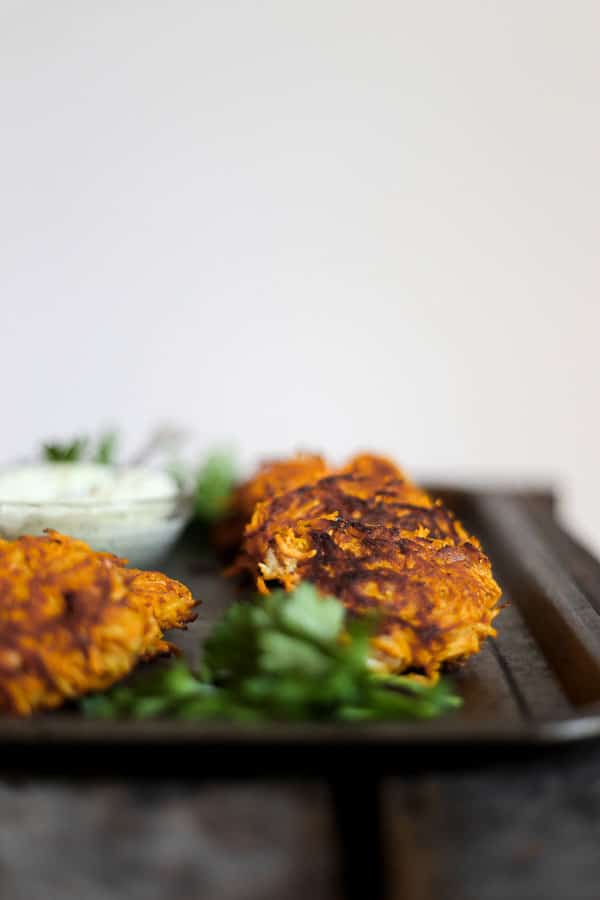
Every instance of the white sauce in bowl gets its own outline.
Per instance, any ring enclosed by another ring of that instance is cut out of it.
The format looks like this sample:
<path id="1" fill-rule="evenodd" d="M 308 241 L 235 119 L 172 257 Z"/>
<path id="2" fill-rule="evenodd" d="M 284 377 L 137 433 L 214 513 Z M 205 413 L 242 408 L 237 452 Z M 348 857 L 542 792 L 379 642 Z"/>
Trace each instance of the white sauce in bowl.
<path id="1" fill-rule="evenodd" d="M 164 559 L 185 526 L 188 517 L 186 506 L 173 479 L 166 473 L 142 467 L 114 467 L 91 463 L 62 462 L 23 465 L 0 469 L 0 536 L 11 540 L 23 534 L 40 534 L 48 527 L 87 542 L 96 550 L 108 551 L 127 558 L 134 567 L 152 567 Z"/>

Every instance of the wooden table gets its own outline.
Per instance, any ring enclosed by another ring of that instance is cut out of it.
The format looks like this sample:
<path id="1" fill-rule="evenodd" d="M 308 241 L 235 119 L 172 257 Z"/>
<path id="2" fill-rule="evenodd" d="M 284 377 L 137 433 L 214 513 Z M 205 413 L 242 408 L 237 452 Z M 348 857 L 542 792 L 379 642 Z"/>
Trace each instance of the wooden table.
<path id="1" fill-rule="evenodd" d="M 4 780 L 0 785 L 0 897 L 10 900 L 225 900 L 331 900 L 344 897 L 330 786 L 320 781 L 211 783 L 182 781 L 36 780 Z M 596 900 L 600 894 L 600 746 L 554 758 L 448 773 L 429 770 L 407 777 L 385 779 L 381 784 L 381 831 L 387 859 L 387 898 L 404 900 Z M 353 895 L 376 898 L 378 875 L 374 869 L 367 885 L 355 881 Z M 372 834 L 363 836 L 367 854 Z"/>

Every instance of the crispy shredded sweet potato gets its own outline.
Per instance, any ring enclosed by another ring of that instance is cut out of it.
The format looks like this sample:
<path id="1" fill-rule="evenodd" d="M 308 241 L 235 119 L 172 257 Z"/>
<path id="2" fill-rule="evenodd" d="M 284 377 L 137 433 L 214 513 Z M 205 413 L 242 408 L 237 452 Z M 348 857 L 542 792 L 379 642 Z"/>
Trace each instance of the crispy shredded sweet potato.
<path id="1" fill-rule="evenodd" d="M 234 572 L 249 572 L 261 592 L 267 592 L 272 584 L 281 584 L 289 591 L 303 578 L 316 584 L 322 592 L 338 597 L 353 615 L 377 614 L 379 622 L 373 642 L 373 665 L 387 671 L 411 671 L 435 680 L 442 665 L 461 660 L 478 651 L 484 638 L 495 633 L 492 623 L 499 611 L 498 602 L 501 592 L 492 575 L 491 566 L 477 539 L 469 534 L 446 507 L 410 481 L 390 460 L 366 454 L 354 458 L 344 469 L 304 483 L 264 492 L 264 499 L 257 503 L 244 535 Z"/>
<path id="2" fill-rule="evenodd" d="M 245 527 L 250 519 L 257 503 L 284 491 L 316 480 L 329 472 L 327 466 L 322 456 L 300 453 L 288 459 L 267 461 L 262 464 L 252 478 L 239 484 L 233 493 L 229 509 L 213 530 L 213 543 L 220 556 L 225 560 L 232 560 L 238 550 L 243 537 Z"/>
<path id="3" fill-rule="evenodd" d="M 163 630 L 183 626 L 194 618 L 195 602 L 187 588 L 159 573 L 126 568 L 125 561 L 106 553 L 97 553 L 83 542 L 49 531 L 44 536 L 19 538 L 13 541 L 0 540 L 0 712 L 27 715 L 39 708 L 50 708 L 88 692 L 103 690 L 127 673 L 139 660 L 170 652 L 172 646 L 163 640 Z"/>

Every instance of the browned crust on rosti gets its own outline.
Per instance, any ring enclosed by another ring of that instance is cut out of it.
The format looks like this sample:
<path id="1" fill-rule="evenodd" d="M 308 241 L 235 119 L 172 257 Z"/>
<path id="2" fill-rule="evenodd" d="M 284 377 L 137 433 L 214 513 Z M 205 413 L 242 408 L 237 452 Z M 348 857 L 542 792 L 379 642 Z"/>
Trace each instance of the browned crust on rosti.
<path id="1" fill-rule="evenodd" d="M 163 640 L 163 631 L 172 627 L 182 627 L 194 618 L 195 602 L 187 588 L 159 573 L 150 573 L 126 568 L 124 561 L 110 554 L 94 552 L 83 542 L 49 531 L 45 536 L 20 538 L 14 541 L 0 540 L 0 711 L 25 716 L 37 708 L 58 706 L 65 700 L 92 691 L 102 690 L 127 673 L 139 659 L 170 651 L 170 645 Z"/>
<path id="2" fill-rule="evenodd" d="M 262 463 L 251 478 L 239 484 L 234 490 L 227 513 L 215 526 L 212 533 L 212 542 L 221 557 L 225 560 L 231 560 L 239 550 L 243 538 L 244 530 L 253 513 L 256 504 L 300 485 L 310 483 L 325 475 L 329 471 L 325 461 L 320 455 L 300 453 L 287 459 L 268 460 Z"/>
<path id="3" fill-rule="evenodd" d="M 373 643 L 375 664 L 392 671 L 417 670 L 435 678 L 442 664 L 462 659 L 477 651 L 485 637 L 495 633 L 491 623 L 498 612 L 499 588 L 492 576 L 490 564 L 477 539 L 471 536 L 441 501 L 433 501 L 427 493 L 412 483 L 391 461 L 366 454 L 355 458 L 345 469 L 258 503 L 246 530 L 235 571 L 249 571 L 263 593 L 273 582 L 290 589 L 302 579 L 312 581 L 324 592 L 340 598 L 352 614 L 378 613 L 380 623 Z"/>

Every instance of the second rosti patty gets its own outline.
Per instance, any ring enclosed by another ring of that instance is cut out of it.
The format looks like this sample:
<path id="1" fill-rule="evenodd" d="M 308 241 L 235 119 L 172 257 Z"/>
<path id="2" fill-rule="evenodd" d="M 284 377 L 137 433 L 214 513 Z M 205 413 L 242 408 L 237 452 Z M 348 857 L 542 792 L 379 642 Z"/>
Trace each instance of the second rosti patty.
<path id="1" fill-rule="evenodd" d="M 212 538 L 214 546 L 222 559 L 231 561 L 240 549 L 245 527 L 249 521 L 257 504 L 279 494 L 304 484 L 313 482 L 327 474 L 329 470 L 325 461 L 320 455 L 299 453 L 289 458 L 270 460 L 262 463 L 256 472 L 247 480 L 238 484 L 234 490 L 226 513 L 213 530 Z"/>
<path id="2" fill-rule="evenodd" d="M 479 650 L 483 639 L 495 633 L 492 623 L 498 612 L 499 587 L 493 579 L 490 563 L 478 542 L 440 501 L 434 501 L 388 460 L 366 454 L 356 458 L 343 470 L 274 496 L 257 505 L 246 530 L 234 571 L 250 573 L 263 593 L 273 584 L 282 584 L 288 591 L 303 579 L 313 582 L 322 592 L 340 598 L 352 615 L 376 615 L 378 623 L 373 643 L 373 665 L 388 671 L 414 671 L 435 679 L 443 664 L 464 659 Z"/>

